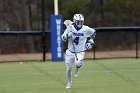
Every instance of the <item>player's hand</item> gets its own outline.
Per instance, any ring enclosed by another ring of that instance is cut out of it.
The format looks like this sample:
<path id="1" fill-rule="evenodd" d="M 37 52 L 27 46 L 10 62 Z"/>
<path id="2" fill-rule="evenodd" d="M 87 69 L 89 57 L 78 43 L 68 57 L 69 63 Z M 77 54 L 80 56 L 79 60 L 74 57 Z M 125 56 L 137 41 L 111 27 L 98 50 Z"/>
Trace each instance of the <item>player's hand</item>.
<path id="1" fill-rule="evenodd" d="M 69 39 L 72 35 L 72 32 L 68 32 L 67 34 Z"/>
<path id="2" fill-rule="evenodd" d="M 72 32 L 68 32 L 67 34 L 61 36 L 62 40 L 65 41 L 69 39 L 72 35 L 73 33 Z"/>

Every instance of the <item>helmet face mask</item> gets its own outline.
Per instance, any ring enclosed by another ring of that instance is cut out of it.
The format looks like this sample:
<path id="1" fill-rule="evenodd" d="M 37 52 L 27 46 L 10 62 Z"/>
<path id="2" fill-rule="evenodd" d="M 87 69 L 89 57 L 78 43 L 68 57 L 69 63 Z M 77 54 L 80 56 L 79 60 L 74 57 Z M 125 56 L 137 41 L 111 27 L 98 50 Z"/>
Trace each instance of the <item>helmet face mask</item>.
<path id="1" fill-rule="evenodd" d="M 79 27 L 82 27 L 84 22 L 85 21 L 80 20 L 76 20 L 75 24 Z"/>
<path id="2" fill-rule="evenodd" d="M 73 18 L 73 21 L 77 27 L 81 28 L 83 26 L 84 22 L 84 18 L 82 14 L 75 14 Z"/>

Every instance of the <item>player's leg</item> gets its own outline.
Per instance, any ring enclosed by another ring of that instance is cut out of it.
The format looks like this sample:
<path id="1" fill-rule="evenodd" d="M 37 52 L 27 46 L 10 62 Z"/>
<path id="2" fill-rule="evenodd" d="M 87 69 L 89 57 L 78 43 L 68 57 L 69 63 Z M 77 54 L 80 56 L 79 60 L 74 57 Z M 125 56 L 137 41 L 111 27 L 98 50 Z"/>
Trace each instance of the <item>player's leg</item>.
<path id="1" fill-rule="evenodd" d="M 66 55 L 65 59 L 66 67 L 66 74 L 68 81 L 68 83 L 66 87 L 67 89 L 72 87 L 72 65 L 74 61 L 74 56 L 70 55 Z"/>
<path id="2" fill-rule="evenodd" d="M 78 60 L 75 60 L 75 65 L 76 69 L 75 67 L 75 73 L 74 77 L 78 77 L 80 72 L 81 71 L 79 71 L 82 66 L 84 62 L 84 59 L 85 53 L 83 52 L 79 53 L 77 53 Z"/>

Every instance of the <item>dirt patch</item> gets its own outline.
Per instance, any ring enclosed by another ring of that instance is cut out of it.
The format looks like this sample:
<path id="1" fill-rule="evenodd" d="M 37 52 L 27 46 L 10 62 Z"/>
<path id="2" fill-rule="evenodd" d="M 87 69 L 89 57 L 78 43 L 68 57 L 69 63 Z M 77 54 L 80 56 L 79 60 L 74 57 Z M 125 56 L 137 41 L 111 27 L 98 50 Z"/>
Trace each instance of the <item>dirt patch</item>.
<path id="1" fill-rule="evenodd" d="M 41 53 L 36 53 L 32 54 L 12 54 L 4 55 L 0 55 L 0 62 L 7 62 L 20 61 L 18 62 L 23 61 L 41 61 L 43 57 Z M 134 50 L 127 50 L 125 51 L 97 51 L 95 57 L 98 58 L 104 58 L 119 57 L 136 57 L 136 51 Z M 92 52 L 86 52 L 85 58 L 94 58 L 94 53 Z M 51 60 L 51 53 L 46 53 L 46 60 Z M 139 51 L 139 58 L 140 56 L 140 49 Z"/>
<path id="2" fill-rule="evenodd" d="M 119 58 L 124 57 L 136 57 L 136 51 L 134 50 L 124 50 L 126 51 L 122 50 L 124 51 L 97 51 L 95 55 L 96 58 L 113 58 L 118 57 L 116 58 L 121 57 Z M 89 58 L 94 57 L 94 54 L 90 52 L 86 52 L 86 58 Z M 140 49 L 139 51 L 139 58 L 140 56 Z"/>

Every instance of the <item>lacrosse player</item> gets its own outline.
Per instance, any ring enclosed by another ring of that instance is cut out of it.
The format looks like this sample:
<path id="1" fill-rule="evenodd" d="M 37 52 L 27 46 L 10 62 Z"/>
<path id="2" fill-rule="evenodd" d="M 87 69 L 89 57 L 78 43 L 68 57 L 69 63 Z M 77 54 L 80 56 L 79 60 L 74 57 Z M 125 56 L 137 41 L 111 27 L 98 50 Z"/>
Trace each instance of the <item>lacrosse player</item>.
<path id="1" fill-rule="evenodd" d="M 94 39 L 96 34 L 94 29 L 89 27 L 85 25 L 83 25 L 84 21 L 84 16 L 81 14 L 75 14 L 73 18 L 73 22 L 69 21 L 71 20 L 67 20 L 63 23 L 65 24 L 67 28 L 66 29 L 62 35 L 61 37 L 63 41 L 67 41 L 68 39 L 68 49 L 66 50 L 65 57 L 66 68 L 67 70 L 66 74 L 68 79 L 68 83 L 66 87 L 66 89 L 68 89 L 72 87 L 72 66 L 74 63 L 76 68 L 74 77 L 78 77 L 79 75 L 79 70 L 82 65 L 83 65 L 84 61 L 85 51 L 91 49 L 94 43 L 93 39 Z M 90 37 L 90 38 L 88 41 L 87 38 Z"/>

